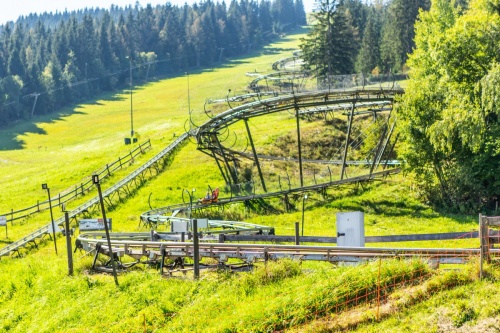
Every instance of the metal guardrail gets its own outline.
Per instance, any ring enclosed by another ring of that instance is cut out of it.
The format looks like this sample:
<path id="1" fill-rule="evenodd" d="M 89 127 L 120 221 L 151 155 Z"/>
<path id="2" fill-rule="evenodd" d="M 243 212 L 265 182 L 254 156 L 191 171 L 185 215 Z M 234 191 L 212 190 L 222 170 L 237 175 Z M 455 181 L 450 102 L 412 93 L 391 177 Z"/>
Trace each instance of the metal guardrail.
<path id="1" fill-rule="evenodd" d="M 457 232 L 443 233 L 421 234 L 398 235 L 376 236 L 364 236 L 364 243 L 400 242 L 427 241 L 455 240 L 474 239 L 479 238 L 478 231 L 472 231 L 470 232 Z M 262 235 L 235 235 L 229 234 L 220 237 L 220 242 L 232 242 L 236 241 L 241 242 L 272 242 L 279 243 L 294 242 L 295 240 L 294 236 Z M 301 236 L 299 241 L 306 243 L 318 243 L 337 244 L 337 237 L 319 236 Z M 500 233 L 490 231 L 490 237 L 500 237 Z"/>
<path id="2" fill-rule="evenodd" d="M 107 197 L 114 193 L 133 180 L 139 175 L 150 167 L 181 144 L 188 138 L 188 134 L 186 133 L 180 136 L 172 143 L 144 164 L 129 175 L 104 191 L 103 192 L 103 197 Z M 0 250 L 0 257 L 5 256 L 14 251 L 16 251 L 20 248 L 41 237 L 48 232 L 51 222 L 19 240 L 8 245 Z M 76 216 L 99 202 L 99 197 L 96 196 L 89 200 L 68 213 L 69 217 L 72 218 Z M 64 222 L 64 216 L 53 221 L 55 224 L 60 225 Z"/>

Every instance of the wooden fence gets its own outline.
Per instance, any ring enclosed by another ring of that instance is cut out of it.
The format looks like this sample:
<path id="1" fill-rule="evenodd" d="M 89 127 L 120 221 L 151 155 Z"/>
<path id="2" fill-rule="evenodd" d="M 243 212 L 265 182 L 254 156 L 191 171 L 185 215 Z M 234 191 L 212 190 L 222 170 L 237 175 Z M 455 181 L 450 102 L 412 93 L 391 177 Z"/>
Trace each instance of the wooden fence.
<path id="1" fill-rule="evenodd" d="M 89 175 L 87 180 L 64 191 L 59 193 L 51 198 L 49 206 L 49 200 L 38 202 L 31 206 L 17 210 L 11 209 L 11 211 L 0 215 L 6 217 L 6 221 L 14 225 L 14 221 L 23 219 L 34 214 L 47 210 L 50 206 L 55 207 L 63 205 L 68 202 L 84 195 L 90 191 L 93 186 L 91 175 Z M 112 163 L 107 164 L 97 171 L 93 173 L 99 175 L 99 179 L 104 179 L 110 176 L 112 172 L 123 168 L 124 165 L 130 164 L 133 162 L 134 158 L 151 148 L 150 139 L 129 152 L 127 155 L 120 157 Z"/>

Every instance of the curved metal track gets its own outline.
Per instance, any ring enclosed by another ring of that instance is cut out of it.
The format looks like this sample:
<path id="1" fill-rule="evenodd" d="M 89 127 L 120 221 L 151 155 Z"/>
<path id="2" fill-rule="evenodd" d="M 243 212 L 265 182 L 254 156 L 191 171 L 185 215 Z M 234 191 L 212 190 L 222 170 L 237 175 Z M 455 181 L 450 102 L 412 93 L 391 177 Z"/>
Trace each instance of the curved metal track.
<path id="1" fill-rule="evenodd" d="M 272 97 L 268 99 L 255 101 L 229 110 L 214 117 L 201 126 L 188 133 L 196 137 L 200 150 L 204 145 L 213 150 L 211 138 L 227 126 L 239 120 L 286 110 L 292 108 L 301 109 L 301 113 L 313 113 L 331 111 L 345 111 L 349 104 L 357 104 L 370 112 L 377 112 L 383 109 L 387 103 L 391 102 L 396 94 L 401 94 L 402 90 L 364 90 L 352 89 L 354 90 L 330 91 L 320 91 Z M 129 183 L 134 181 L 136 177 L 152 166 L 187 139 L 189 134 L 184 134 L 145 164 L 125 178 L 103 192 L 103 196 L 107 197 L 118 191 Z M 267 194 L 244 196 L 236 199 L 240 201 L 269 196 L 283 195 L 287 193 L 305 191 L 334 185 L 371 179 L 379 175 L 371 172 L 369 176 L 310 186 Z M 35 240 L 48 234 L 49 223 L 41 228 L 4 248 L 0 249 L 0 257 L 7 255 L 31 243 L 36 245 Z M 71 219 L 98 203 L 97 196 L 68 213 Z M 54 221 L 60 226 L 64 221 L 62 217 Z M 221 199 L 218 204 L 225 204 L 228 199 Z M 177 205 L 177 209 L 186 209 L 185 205 Z M 379 110 L 369 110 L 375 106 L 379 107 Z M 396 171 L 384 171 L 385 175 Z M 237 200 L 232 197 L 229 202 Z M 153 217 L 145 217 L 149 220 Z"/>
<path id="2" fill-rule="evenodd" d="M 259 91 L 261 87 L 259 87 L 258 82 L 264 80 L 265 80 L 267 85 L 268 81 L 280 82 L 285 81 L 293 82 L 299 79 L 305 80 L 310 77 L 310 73 L 305 71 L 298 71 L 291 70 L 287 71 L 279 71 L 274 73 L 259 75 L 254 79 L 250 83 L 248 87 L 254 91 Z M 256 76 L 252 73 L 248 73 L 247 75 Z M 301 84 L 298 85 L 300 88 Z"/>
<path id="3" fill-rule="evenodd" d="M 229 198 L 219 198 L 218 202 L 209 204 L 202 204 L 197 202 L 193 202 L 192 206 L 184 204 L 171 205 L 169 206 L 154 209 L 141 214 L 141 221 L 146 224 L 157 223 L 163 223 L 170 220 L 173 213 L 177 211 L 185 211 L 192 208 L 193 210 L 223 205 L 231 203 L 242 202 L 250 200 L 261 199 L 273 197 L 279 197 L 294 193 L 300 193 L 314 191 L 318 191 L 330 187 L 344 185 L 354 183 L 363 182 L 386 177 L 390 175 L 399 173 L 400 169 L 396 168 L 365 175 L 350 178 L 346 179 L 317 184 L 294 188 L 290 188 L 275 192 L 243 195 Z"/>
<path id="4" fill-rule="evenodd" d="M 274 97 L 247 103 L 230 109 L 216 116 L 197 128 L 192 130 L 191 134 L 196 136 L 198 143 L 202 148 L 206 141 L 206 138 L 232 124 L 241 120 L 288 110 L 300 109 L 302 113 L 320 113 L 328 111 L 344 111 L 350 108 L 354 104 L 355 108 L 365 108 L 368 112 L 372 106 L 380 106 L 381 103 L 385 104 L 393 102 L 395 96 L 405 92 L 401 89 L 393 89 L 389 90 L 379 89 L 349 89 L 347 90 L 306 92 Z M 370 112 L 378 112 L 377 107 Z"/>
<path id="5" fill-rule="evenodd" d="M 301 54 L 302 53 L 300 50 L 294 52 L 294 56 L 278 60 L 272 64 L 272 69 L 276 71 L 279 71 L 284 69 L 286 70 L 290 70 L 290 67 L 294 69 L 297 67 L 300 68 L 304 64 L 304 60 L 302 59 Z M 294 64 L 291 66 L 287 66 L 290 63 Z"/>
<path id="6" fill-rule="evenodd" d="M 248 123 L 249 119 L 281 112 L 287 112 L 295 115 L 297 126 L 297 149 L 298 173 L 300 173 L 300 185 L 304 184 L 302 162 L 311 162 L 302 157 L 300 126 L 301 119 L 309 115 L 322 114 L 326 120 L 326 115 L 337 113 L 347 117 L 347 131 L 342 162 L 341 179 L 344 179 L 348 150 L 352 141 L 350 137 L 352 121 L 355 115 L 371 114 L 376 118 L 379 113 L 391 111 L 395 97 L 403 93 L 403 89 L 366 89 L 352 88 L 354 89 L 328 90 L 296 93 L 275 96 L 264 99 L 258 98 L 239 106 L 232 107 L 228 100 L 230 109 L 212 117 L 202 125 L 190 131 L 191 135 L 195 137 L 200 151 L 214 158 L 227 185 L 237 184 L 240 164 L 239 157 L 244 156 L 252 160 L 257 167 L 262 186 L 267 193 L 267 189 L 258 157 L 266 154 L 258 154 L 253 142 L 252 134 Z M 234 143 L 226 143 L 229 133 L 229 126 L 241 121 L 245 123 L 247 141 L 251 146 L 253 154 L 246 154 L 246 148 L 233 149 Z M 389 124 L 385 124 L 386 128 L 380 137 L 378 146 L 371 149 L 376 152 L 373 157 L 371 171 L 379 164 L 392 135 L 393 127 L 389 130 Z M 273 159 L 278 161 L 278 156 Z"/>

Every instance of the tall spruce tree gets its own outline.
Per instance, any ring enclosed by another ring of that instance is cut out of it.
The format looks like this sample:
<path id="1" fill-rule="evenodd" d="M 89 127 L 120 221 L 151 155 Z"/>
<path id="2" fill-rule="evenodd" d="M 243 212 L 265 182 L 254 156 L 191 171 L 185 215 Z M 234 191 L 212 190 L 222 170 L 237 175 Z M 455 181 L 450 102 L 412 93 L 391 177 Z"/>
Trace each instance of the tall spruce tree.
<path id="1" fill-rule="evenodd" d="M 345 8 L 340 6 L 338 0 L 324 0 L 321 3 L 319 12 L 314 15 L 316 23 L 306 38 L 302 39 L 300 47 L 303 53 L 303 57 L 306 63 L 305 69 L 313 69 L 317 76 L 335 75 L 344 74 L 351 74 L 354 70 L 354 58 L 356 54 L 356 41 L 357 35 L 346 14 Z"/>
<path id="2" fill-rule="evenodd" d="M 303 1 L 301 0 L 295 0 L 294 5 L 295 14 L 296 24 L 299 25 L 306 25 L 307 23 L 306 13 L 304 8 Z"/>
<path id="3" fill-rule="evenodd" d="M 380 41 L 380 21 L 379 14 L 373 6 L 369 12 L 367 21 L 362 40 L 361 47 L 356 60 L 356 72 L 367 74 L 371 73 L 378 65 L 380 60 L 380 49 L 379 45 Z"/>
<path id="4" fill-rule="evenodd" d="M 405 64 L 409 54 L 412 52 L 415 45 L 414 40 L 415 35 L 414 28 L 415 21 L 417 20 L 420 9 L 427 10 L 430 8 L 430 0 L 414 0 L 410 1 L 404 0 L 392 0 L 389 4 L 384 21 L 384 25 L 382 30 L 381 43 L 381 49 L 382 67 L 385 72 L 401 72 Z"/>

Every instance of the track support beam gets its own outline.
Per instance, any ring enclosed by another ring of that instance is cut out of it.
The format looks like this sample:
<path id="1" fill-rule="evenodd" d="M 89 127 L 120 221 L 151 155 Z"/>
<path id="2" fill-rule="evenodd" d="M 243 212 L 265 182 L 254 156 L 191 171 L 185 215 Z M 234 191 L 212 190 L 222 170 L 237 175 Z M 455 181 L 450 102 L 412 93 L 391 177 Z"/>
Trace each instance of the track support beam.
<path id="1" fill-rule="evenodd" d="M 267 191 L 263 175 L 261 170 L 260 163 L 258 157 L 253 140 L 250 129 L 248 124 L 248 120 L 246 117 L 244 120 L 248 135 L 254 157 L 255 163 L 257 167 L 262 186 L 265 193 L 267 193 Z"/>
<path id="2" fill-rule="evenodd" d="M 298 152 L 299 164 L 300 182 L 300 186 L 303 187 L 303 173 L 302 156 L 301 141 L 300 128 L 300 124 L 299 109 L 296 99 L 294 105 L 296 116 L 297 132 Z"/>
<path id="3" fill-rule="evenodd" d="M 347 131 L 345 147 L 342 162 L 342 166 L 340 180 L 343 180 L 344 178 L 346 165 L 346 161 L 349 144 L 353 119 L 354 118 L 355 102 L 353 102 L 352 105 L 351 111 L 348 117 L 349 117 L 348 129 Z"/>

